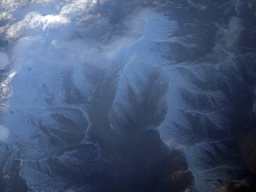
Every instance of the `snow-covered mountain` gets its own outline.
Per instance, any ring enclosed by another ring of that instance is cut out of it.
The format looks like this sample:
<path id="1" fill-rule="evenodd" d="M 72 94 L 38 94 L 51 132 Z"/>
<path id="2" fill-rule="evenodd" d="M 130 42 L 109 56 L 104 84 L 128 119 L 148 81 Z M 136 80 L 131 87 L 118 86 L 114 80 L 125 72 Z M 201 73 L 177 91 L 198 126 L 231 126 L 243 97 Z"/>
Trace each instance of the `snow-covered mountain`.
<path id="1" fill-rule="evenodd" d="M 226 1 L 168 0 L 160 1 L 75 0 L 71 1 L 45 0 L 2 0 L 0 4 L 0 97 L 1 104 L 0 119 L 0 191 L 67 191 L 187 191 L 254 191 L 256 178 L 255 149 L 256 111 L 255 106 L 256 66 L 254 12 L 256 8 L 256 2 L 234 0 Z"/>

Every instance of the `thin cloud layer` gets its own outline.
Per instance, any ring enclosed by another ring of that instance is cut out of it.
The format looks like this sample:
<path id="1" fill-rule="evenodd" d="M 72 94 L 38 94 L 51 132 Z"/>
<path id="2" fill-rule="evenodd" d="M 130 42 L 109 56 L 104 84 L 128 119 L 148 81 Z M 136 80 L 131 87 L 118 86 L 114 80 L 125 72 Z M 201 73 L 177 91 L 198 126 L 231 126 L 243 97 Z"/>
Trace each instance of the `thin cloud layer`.
<path id="1" fill-rule="evenodd" d="M 2 69 L 8 65 L 9 64 L 9 60 L 8 55 L 3 52 L 0 52 L 0 69 Z"/>
<path id="2" fill-rule="evenodd" d="M 232 17 L 229 21 L 228 26 L 225 28 L 219 26 L 219 31 L 217 35 L 216 44 L 214 48 L 215 51 L 225 50 L 228 51 L 236 51 L 238 47 L 238 42 L 240 38 L 241 33 L 243 32 L 244 28 L 241 23 L 241 19 L 237 17 Z"/>
<path id="3" fill-rule="evenodd" d="M 0 143 L 3 142 L 8 138 L 9 132 L 3 125 L 0 125 Z"/>

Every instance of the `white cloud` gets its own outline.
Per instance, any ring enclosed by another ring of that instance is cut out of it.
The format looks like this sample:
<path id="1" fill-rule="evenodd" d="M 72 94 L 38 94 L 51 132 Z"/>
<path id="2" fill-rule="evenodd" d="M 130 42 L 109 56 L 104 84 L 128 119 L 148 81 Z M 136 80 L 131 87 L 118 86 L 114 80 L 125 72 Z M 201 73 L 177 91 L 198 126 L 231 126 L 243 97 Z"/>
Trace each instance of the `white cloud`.
<path id="1" fill-rule="evenodd" d="M 92 20 L 92 18 L 88 12 L 93 9 L 95 5 L 104 1 L 102 0 L 67 0 L 63 1 L 55 0 L 4 0 L 0 1 L 0 6 L 3 10 L 0 14 L 0 21 L 2 20 L 13 19 L 10 23 L 0 28 L 0 33 L 5 36 L 6 40 L 17 38 L 25 32 L 31 34 L 39 32 L 31 29 L 40 29 L 44 30 L 48 28 L 57 28 L 63 25 L 69 23 L 73 19 L 79 20 L 82 18 L 76 18 L 79 16 L 83 16 L 83 23 L 86 20 Z M 49 9 L 44 6 L 49 4 L 55 6 L 55 9 Z M 34 5 L 38 6 L 42 5 L 42 7 L 36 7 L 36 13 Z M 14 12 L 16 17 L 14 19 Z M 20 18 L 24 18 L 21 21 Z M 59 13 L 58 15 L 57 10 Z"/>
<path id="2" fill-rule="evenodd" d="M 67 17 L 59 15 L 49 15 L 43 16 L 39 14 L 34 12 L 30 12 L 30 13 L 26 15 L 24 19 L 10 26 L 6 32 L 6 38 L 9 39 L 15 38 L 19 36 L 23 31 L 31 29 L 40 28 L 44 30 L 47 28 L 55 28 L 65 24 L 68 24 L 70 21 Z"/>
<path id="3" fill-rule="evenodd" d="M 29 3 L 29 0 L 1 0 L 0 5 L 0 6 L 3 10 L 14 11 L 15 11 L 21 7 Z"/>
<path id="4" fill-rule="evenodd" d="M 71 17 L 78 16 L 87 12 L 92 9 L 94 5 L 95 5 L 100 1 L 98 0 L 75 0 L 70 3 L 69 3 L 62 7 L 61 11 L 60 12 L 61 15 L 67 15 Z"/>
<path id="5" fill-rule="evenodd" d="M 0 12 L 0 21 L 3 20 L 8 20 L 12 18 L 12 15 L 10 13 L 6 12 L 2 12 L 1 14 Z"/>
<path id="6" fill-rule="evenodd" d="M 31 3 L 45 4 L 50 3 L 55 1 L 57 0 L 32 0 Z"/>
<path id="7" fill-rule="evenodd" d="M 47 15 L 44 17 L 42 17 L 43 25 L 43 29 L 50 27 L 51 28 L 55 28 L 53 27 L 57 26 L 69 23 L 71 21 L 68 18 L 60 15 Z"/>

